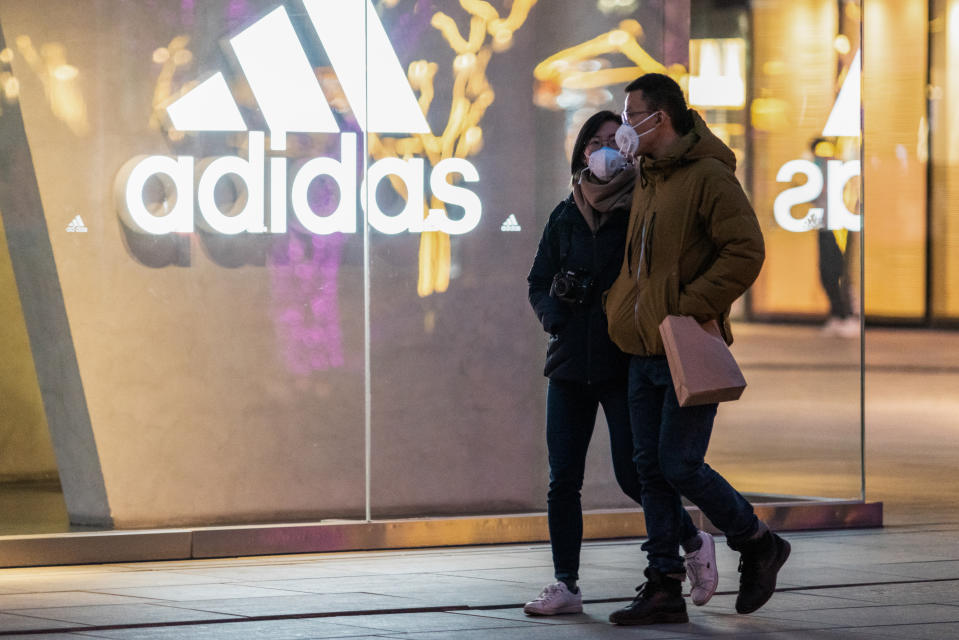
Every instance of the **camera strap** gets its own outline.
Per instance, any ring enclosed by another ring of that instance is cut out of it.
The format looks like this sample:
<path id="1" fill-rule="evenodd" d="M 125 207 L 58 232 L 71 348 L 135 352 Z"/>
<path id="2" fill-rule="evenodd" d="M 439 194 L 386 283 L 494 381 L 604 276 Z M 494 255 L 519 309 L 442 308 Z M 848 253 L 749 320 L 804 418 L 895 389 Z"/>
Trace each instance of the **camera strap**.
<path id="1" fill-rule="evenodd" d="M 569 213 L 572 200 L 571 198 L 566 201 L 566 206 L 557 218 L 553 233 L 554 251 L 558 257 L 560 269 L 566 268 L 566 261 L 571 250 L 573 230 L 573 222 L 570 218 Z"/>

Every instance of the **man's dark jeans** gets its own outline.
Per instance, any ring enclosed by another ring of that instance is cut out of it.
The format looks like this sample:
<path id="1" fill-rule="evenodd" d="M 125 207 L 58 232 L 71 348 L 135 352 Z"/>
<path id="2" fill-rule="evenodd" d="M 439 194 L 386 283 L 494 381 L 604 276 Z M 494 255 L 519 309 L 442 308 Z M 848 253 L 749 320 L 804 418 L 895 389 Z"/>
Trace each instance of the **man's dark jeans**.
<path id="1" fill-rule="evenodd" d="M 681 532 L 682 495 L 694 503 L 727 537 L 728 544 L 735 549 L 757 532 L 759 524 L 751 504 L 704 461 L 718 404 L 682 407 L 678 405 L 666 357 L 634 357 L 630 361 L 628 402 L 632 426 L 636 467 L 643 486 L 642 499 L 646 520 L 648 540 L 641 548 L 648 553 L 649 566 L 667 574 L 683 573 L 685 564 L 679 554 L 679 544 L 685 533 Z"/>
<path id="2" fill-rule="evenodd" d="M 614 474 L 621 489 L 639 504 L 641 497 L 641 487 L 633 460 L 633 446 L 629 418 L 626 381 L 620 380 L 599 384 L 591 384 L 550 379 L 547 391 L 547 441 L 550 471 L 550 480 L 548 496 L 548 521 L 556 580 L 578 580 L 579 561 L 583 530 L 580 494 L 583 482 L 587 451 L 600 403 L 608 424 Z M 684 509 L 677 527 L 684 541 L 696 535 L 697 530 Z"/>

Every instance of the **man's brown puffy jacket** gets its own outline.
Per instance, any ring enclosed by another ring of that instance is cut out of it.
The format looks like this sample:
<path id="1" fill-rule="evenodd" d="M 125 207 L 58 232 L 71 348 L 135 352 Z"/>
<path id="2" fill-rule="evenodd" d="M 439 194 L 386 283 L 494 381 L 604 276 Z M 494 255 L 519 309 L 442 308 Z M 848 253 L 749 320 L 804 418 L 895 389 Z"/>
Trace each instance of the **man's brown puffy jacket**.
<path id="1" fill-rule="evenodd" d="M 617 279 L 607 293 L 605 301 L 610 337 L 625 352 L 637 355 L 664 355 L 664 350 L 658 327 L 665 316 L 673 314 L 694 316 L 700 322 L 717 319 L 727 343 L 733 343 L 728 317 L 730 306 L 757 278 L 764 260 L 764 243 L 757 218 L 734 173 L 736 161 L 733 152 L 714 135 L 695 111 L 689 111 L 694 123 L 690 132 L 680 137 L 661 158 L 651 161 L 643 159 L 631 210 L 624 261 Z"/>

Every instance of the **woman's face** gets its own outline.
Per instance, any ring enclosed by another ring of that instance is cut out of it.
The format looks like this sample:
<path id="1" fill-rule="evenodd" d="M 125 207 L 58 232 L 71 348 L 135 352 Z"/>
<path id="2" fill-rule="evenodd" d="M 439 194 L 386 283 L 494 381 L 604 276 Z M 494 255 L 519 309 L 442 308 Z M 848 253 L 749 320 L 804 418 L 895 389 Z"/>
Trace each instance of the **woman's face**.
<path id="1" fill-rule="evenodd" d="M 591 153 L 605 146 L 607 146 L 613 149 L 618 149 L 615 139 L 615 135 L 620 123 L 615 121 L 609 120 L 604 122 L 586 144 L 584 151 L 584 160 L 587 165 Z"/>

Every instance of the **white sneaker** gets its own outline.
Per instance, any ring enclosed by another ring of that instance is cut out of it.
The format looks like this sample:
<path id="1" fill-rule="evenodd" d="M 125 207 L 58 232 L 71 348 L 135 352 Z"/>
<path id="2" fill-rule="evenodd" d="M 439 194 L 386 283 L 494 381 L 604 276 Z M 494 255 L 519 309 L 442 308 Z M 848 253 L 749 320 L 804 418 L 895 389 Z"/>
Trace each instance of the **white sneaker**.
<path id="1" fill-rule="evenodd" d="M 687 575 L 690 581 L 690 597 L 694 605 L 701 606 L 707 603 L 715 592 L 718 584 L 718 573 L 715 556 L 715 543 L 712 535 L 700 530 L 697 535 L 703 541 L 699 550 L 685 554 L 685 566 Z"/>
<path id="2" fill-rule="evenodd" d="M 582 601 L 582 591 L 573 594 L 563 582 L 558 582 L 546 586 L 535 600 L 526 603 L 523 610 L 526 615 L 550 615 L 579 613 L 583 612 Z"/>
<path id="3" fill-rule="evenodd" d="M 821 331 L 823 335 L 831 337 L 838 337 L 844 320 L 835 316 L 830 316 L 822 327 Z"/>
<path id="4" fill-rule="evenodd" d="M 845 338 L 860 338 L 860 325 L 859 318 L 855 316 L 850 316 L 842 320 L 836 331 L 836 335 Z"/>

